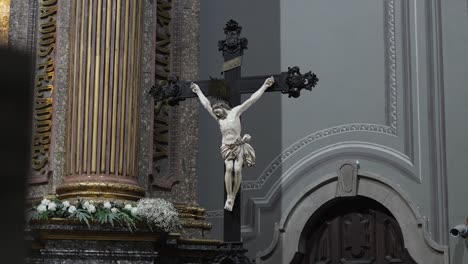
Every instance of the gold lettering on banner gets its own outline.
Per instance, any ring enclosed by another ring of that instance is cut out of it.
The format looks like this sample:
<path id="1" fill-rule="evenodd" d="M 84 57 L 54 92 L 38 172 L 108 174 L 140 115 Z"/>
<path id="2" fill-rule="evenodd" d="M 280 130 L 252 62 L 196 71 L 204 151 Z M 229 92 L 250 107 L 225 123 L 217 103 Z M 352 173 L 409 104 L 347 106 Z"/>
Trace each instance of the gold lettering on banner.
<path id="1" fill-rule="evenodd" d="M 53 97 L 55 74 L 55 53 L 57 30 L 57 24 L 56 17 L 58 8 L 57 4 L 57 0 L 40 0 L 38 11 L 39 12 L 36 69 L 34 100 L 34 116 L 32 156 L 32 162 L 33 174 L 30 181 L 33 183 L 47 182 L 47 178 L 49 170 L 50 148 L 52 134 L 53 118 Z"/>

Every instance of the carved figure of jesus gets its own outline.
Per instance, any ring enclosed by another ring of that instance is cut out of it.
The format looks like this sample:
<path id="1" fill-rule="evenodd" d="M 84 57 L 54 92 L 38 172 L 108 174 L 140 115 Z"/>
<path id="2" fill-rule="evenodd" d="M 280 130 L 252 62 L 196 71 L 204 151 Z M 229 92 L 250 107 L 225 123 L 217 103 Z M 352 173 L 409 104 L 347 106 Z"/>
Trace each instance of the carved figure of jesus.
<path id="1" fill-rule="evenodd" d="M 205 96 L 197 84 L 191 82 L 191 88 L 193 92 L 197 94 L 202 105 L 219 124 L 222 136 L 221 154 L 225 164 L 225 185 L 227 196 L 224 209 L 232 211 L 236 195 L 240 188 L 242 177 L 242 169 L 245 165 L 252 166 L 255 164 L 255 151 L 249 143 L 251 137 L 247 134 L 241 137 L 241 127 L 240 118 L 241 114 L 257 101 L 263 94 L 267 88 L 273 85 L 274 81 L 274 77 L 268 77 L 264 83 L 256 92 L 252 94 L 250 98 L 240 105 L 231 109 L 226 103 L 217 103 L 212 106 L 210 102 Z"/>

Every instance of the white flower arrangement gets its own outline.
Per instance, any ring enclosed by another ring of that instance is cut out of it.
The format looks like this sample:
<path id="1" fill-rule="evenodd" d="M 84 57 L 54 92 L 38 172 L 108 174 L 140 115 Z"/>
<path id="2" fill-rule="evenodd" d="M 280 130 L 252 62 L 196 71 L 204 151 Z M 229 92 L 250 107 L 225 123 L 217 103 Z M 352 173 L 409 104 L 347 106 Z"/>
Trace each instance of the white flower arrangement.
<path id="1" fill-rule="evenodd" d="M 142 198 L 138 203 L 135 212 L 135 214 L 144 218 L 150 226 L 155 226 L 159 227 L 168 232 L 176 230 L 181 227 L 180 220 L 177 212 L 172 203 L 171 203 L 159 198 L 154 199 L 150 198 Z"/>
<path id="2" fill-rule="evenodd" d="M 136 229 L 136 223 L 140 222 L 144 222 L 148 224 L 150 228 L 154 228 L 167 232 L 171 232 L 181 228 L 181 226 L 177 211 L 172 204 L 162 199 L 143 198 L 136 205 L 128 204 L 123 205 L 119 203 L 110 201 L 100 202 L 96 202 L 89 200 L 78 199 L 78 202 L 72 203 L 69 201 L 61 201 L 58 199 L 51 200 L 44 198 L 40 204 L 30 210 L 30 220 L 47 220 L 53 218 L 62 218 L 74 219 L 84 223 L 90 226 L 90 222 L 97 222 L 101 224 L 110 224 L 114 227 L 114 222 L 126 227 L 131 231 Z"/>

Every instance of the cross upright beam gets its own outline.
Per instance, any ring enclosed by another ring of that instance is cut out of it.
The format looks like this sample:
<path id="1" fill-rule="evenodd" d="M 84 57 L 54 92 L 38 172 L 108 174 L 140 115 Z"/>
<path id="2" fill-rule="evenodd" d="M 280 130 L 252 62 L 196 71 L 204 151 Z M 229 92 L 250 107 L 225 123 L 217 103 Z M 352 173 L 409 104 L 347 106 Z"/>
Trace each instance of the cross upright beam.
<path id="1" fill-rule="evenodd" d="M 318 79 L 314 73 L 309 72 L 301 74 L 298 66 L 289 67 L 287 72 L 276 74 L 261 76 L 257 76 L 242 78 L 241 73 L 242 56 L 244 51 L 247 47 L 248 42 L 246 38 L 240 38 L 242 28 L 235 20 L 229 20 L 224 27 L 224 32 L 227 38 L 218 42 L 219 50 L 223 52 L 224 61 L 222 71 L 224 75 L 224 80 L 209 80 L 195 81 L 205 95 L 221 98 L 225 100 L 233 107 L 241 104 L 241 94 L 253 93 L 262 85 L 266 78 L 273 76 L 276 82 L 265 92 L 270 92 L 279 91 L 292 97 L 296 98 L 300 96 L 300 92 L 304 89 L 309 91 L 316 86 Z M 157 87 L 153 86 L 149 93 L 151 94 L 156 101 L 162 101 L 172 105 L 176 105 L 187 98 L 192 98 L 198 96 L 190 90 L 190 81 L 180 81 L 177 76 L 172 76 L 167 83 Z M 237 242 L 241 241 L 241 212 L 240 208 L 241 200 L 241 191 L 239 191 L 235 199 L 235 203 L 232 211 L 224 210 L 224 242 Z M 226 189 L 224 192 L 224 201 L 226 198 Z"/>
<path id="2" fill-rule="evenodd" d="M 219 50 L 223 52 L 224 62 L 223 67 L 224 79 L 227 85 L 228 96 L 227 100 L 231 107 L 234 107 L 241 104 L 241 92 L 233 85 L 235 81 L 241 78 L 241 61 L 244 49 L 246 49 L 248 42 L 246 38 L 240 38 L 240 34 L 242 29 L 235 21 L 231 20 L 227 22 L 227 23 L 224 29 L 226 36 L 226 40 L 219 41 Z M 241 191 L 237 192 L 234 202 L 235 201 L 239 201 L 234 204 L 232 211 L 224 210 L 224 242 L 241 242 L 241 212 L 240 208 L 241 200 Z M 227 196 L 226 188 L 224 191 L 224 200 L 226 200 Z"/>

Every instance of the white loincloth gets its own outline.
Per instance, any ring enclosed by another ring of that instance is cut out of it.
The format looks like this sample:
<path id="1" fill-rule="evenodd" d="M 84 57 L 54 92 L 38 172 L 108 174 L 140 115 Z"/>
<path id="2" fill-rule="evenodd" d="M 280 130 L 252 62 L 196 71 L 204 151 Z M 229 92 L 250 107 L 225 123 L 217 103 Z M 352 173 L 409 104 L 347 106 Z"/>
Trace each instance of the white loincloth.
<path id="1" fill-rule="evenodd" d="M 251 137 L 247 134 L 240 138 L 233 144 L 223 144 L 220 148 L 222 156 L 224 160 L 238 160 L 238 158 L 242 158 L 245 166 L 246 163 L 248 167 L 249 166 L 254 166 L 255 162 L 255 152 L 252 146 L 247 143 Z"/>

